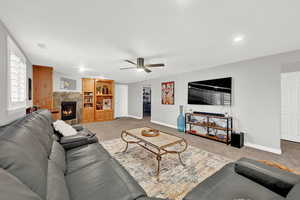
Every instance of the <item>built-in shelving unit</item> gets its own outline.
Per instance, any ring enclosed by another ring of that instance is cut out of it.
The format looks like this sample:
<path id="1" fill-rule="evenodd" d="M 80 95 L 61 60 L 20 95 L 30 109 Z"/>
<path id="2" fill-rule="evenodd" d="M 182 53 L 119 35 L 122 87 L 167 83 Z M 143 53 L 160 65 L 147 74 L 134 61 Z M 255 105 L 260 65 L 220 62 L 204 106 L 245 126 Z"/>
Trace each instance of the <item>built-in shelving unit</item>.
<path id="1" fill-rule="evenodd" d="M 83 81 L 83 90 L 84 108 L 83 122 L 102 121 L 106 121 L 115 119 L 114 118 L 114 82 L 113 80 L 93 79 L 87 79 L 85 78 L 81 81 Z"/>
<path id="2" fill-rule="evenodd" d="M 93 122 L 94 120 L 94 79 L 90 79 L 84 78 L 86 79 L 82 79 L 83 98 L 83 114 L 82 121 L 83 123 L 88 122 Z"/>
<path id="3" fill-rule="evenodd" d="M 231 136 L 233 124 L 233 120 L 232 117 L 219 116 L 215 115 L 202 114 L 190 113 L 186 113 L 185 117 L 185 121 L 186 133 L 196 135 L 205 138 L 228 144 L 230 144 L 231 140 Z"/>

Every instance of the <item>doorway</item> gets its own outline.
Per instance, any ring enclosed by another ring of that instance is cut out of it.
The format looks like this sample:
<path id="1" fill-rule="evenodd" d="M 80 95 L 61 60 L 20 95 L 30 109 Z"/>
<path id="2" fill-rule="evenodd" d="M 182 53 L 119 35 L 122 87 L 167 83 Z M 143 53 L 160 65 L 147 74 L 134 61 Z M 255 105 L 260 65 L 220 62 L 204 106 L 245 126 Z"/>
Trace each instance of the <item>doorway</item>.
<path id="1" fill-rule="evenodd" d="M 283 140 L 286 140 L 300 143 L 300 72 L 291 72 L 287 73 L 282 73 L 281 76 L 281 136 Z"/>
<path id="2" fill-rule="evenodd" d="M 144 87 L 143 90 L 143 118 L 149 120 L 150 122 L 151 116 L 151 88 L 149 87 Z"/>

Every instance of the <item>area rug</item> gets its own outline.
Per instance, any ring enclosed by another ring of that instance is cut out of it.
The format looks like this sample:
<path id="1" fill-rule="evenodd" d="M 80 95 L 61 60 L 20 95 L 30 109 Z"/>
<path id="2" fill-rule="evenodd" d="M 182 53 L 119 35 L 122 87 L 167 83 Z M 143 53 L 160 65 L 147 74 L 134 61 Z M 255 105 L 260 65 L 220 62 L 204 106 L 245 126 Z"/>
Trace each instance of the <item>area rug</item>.
<path id="1" fill-rule="evenodd" d="M 186 151 L 181 155 L 182 159 L 186 166 L 185 167 L 181 165 L 176 154 L 167 154 L 162 157 L 160 175 L 158 181 L 156 176 L 157 162 L 155 155 L 135 144 L 130 144 L 127 152 L 123 153 L 126 145 L 120 138 L 107 141 L 102 141 L 101 143 L 115 159 L 119 161 L 144 189 L 147 192 L 148 196 L 167 198 L 174 200 L 180 200 L 193 188 L 208 177 L 212 175 L 226 164 L 232 161 L 231 160 L 223 156 L 211 153 L 189 145 Z"/>

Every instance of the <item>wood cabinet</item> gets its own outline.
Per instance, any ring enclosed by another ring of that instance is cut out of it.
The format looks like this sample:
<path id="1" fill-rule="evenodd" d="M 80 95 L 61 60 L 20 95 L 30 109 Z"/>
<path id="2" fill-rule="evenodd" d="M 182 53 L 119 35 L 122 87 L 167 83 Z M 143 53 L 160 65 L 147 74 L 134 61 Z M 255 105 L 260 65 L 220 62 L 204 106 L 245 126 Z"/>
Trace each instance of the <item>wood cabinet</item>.
<path id="1" fill-rule="evenodd" d="M 82 121 L 83 123 L 88 122 L 93 122 L 94 120 L 94 79 L 90 79 L 86 78 L 84 79 L 82 79 L 83 97 L 83 112 Z"/>
<path id="2" fill-rule="evenodd" d="M 85 78 L 84 80 L 83 78 L 83 83 L 82 88 L 83 86 L 83 92 L 94 92 L 94 79 Z"/>
<path id="3" fill-rule="evenodd" d="M 32 69 L 33 71 L 33 105 L 37 106 L 41 108 L 52 110 L 53 102 L 53 68 L 49 67 L 33 65 Z"/>
<path id="4" fill-rule="evenodd" d="M 114 118 L 114 81 L 112 80 L 94 79 L 90 79 L 84 78 L 83 80 L 82 78 L 83 98 L 83 118 L 82 122 L 105 121 L 113 120 Z"/>

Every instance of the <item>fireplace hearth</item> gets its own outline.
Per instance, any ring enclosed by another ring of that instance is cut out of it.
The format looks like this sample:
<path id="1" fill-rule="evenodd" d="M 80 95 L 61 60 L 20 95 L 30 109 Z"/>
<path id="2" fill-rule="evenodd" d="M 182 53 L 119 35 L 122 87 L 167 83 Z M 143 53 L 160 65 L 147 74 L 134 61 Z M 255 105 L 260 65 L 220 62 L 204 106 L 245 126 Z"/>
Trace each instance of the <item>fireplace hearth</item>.
<path id="1" fill-rule="evenodd" d="M 61 104 L 61 119 L 64 120 L 69 120 L 76 119 L 76 102 L 71 101 L 69 102 L 63 101 Z"/>

